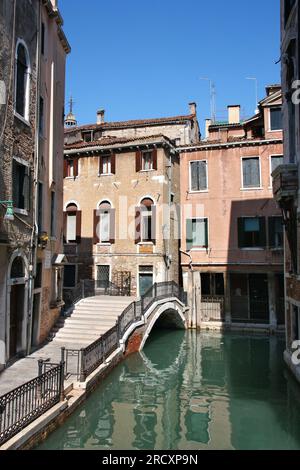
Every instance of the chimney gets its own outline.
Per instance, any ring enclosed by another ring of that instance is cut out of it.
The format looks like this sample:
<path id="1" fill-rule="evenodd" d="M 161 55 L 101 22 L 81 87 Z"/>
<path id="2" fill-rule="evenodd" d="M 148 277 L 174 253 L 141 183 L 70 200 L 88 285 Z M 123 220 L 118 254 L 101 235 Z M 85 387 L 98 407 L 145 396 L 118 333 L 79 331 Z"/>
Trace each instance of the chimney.
<path id="1" fill-rule="evenodd" d="M 228 107 L 228 123 L 231 124 L 235 124 L 240 123 L 240 105 L 231 105 L 229 106 Z"/>
<path id="2" fill-rule="evenodd" d="M 190 114 L 195 115 L 197 114 L 197 104 L 194 102 L 190 102 L 192 103 L 189 103 Z"/>
<path id="3" fill-rule="evenodd" d="M 97 124 L 103 124 L 105 121 L 105 110 L 102 109 L 97 111 Z"/>
<path id="4" fill-rule="evenodd" d="M 211 126 L 212 122 L 212 120 L 210 119 L 206 119 L 205 122 L 205 138 L 208 139 L 209 139 L 209 127 Z"/>

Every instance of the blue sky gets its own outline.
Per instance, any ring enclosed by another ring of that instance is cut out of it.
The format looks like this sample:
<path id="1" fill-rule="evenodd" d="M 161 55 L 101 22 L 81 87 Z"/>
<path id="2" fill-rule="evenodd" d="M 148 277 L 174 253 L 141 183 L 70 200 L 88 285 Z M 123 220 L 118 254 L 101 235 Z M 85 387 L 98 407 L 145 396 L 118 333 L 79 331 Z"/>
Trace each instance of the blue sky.
<path id="1" fill-rule="evenodd" d="M 201 0 L 84 0 L 59 0 L 59 6 L 65 22 L 64 28 L 72 48 L 67 64 L 67 76 L 66 97 L 73 95 L 75 102 L 75 113 L 80 124 L 95 122 L 97 109 L 102 108 L 106 109 L 106 120 L 111 121 L 188 114 L 188 103 L 195 100 L 198 105 L 198 116 L 202 129 L 204 119 L 210 116 L 209 83 L 199 79 L 206 76 L 216 83 L 217 118 L 226 119 L 226 108 L 228 104 L 242 104 L 242 117 L 251 116 L 255 109 L 255 90 L 253 81 L 247 81 L 246 77 L 257 77 L 260 100 L 264 95 L 265 84 L 278 83 L 280 79 L 280 65 L 274 65 L 280 55 L 279 0 L 228 0 L 216 0 L 212 2 Z"/>

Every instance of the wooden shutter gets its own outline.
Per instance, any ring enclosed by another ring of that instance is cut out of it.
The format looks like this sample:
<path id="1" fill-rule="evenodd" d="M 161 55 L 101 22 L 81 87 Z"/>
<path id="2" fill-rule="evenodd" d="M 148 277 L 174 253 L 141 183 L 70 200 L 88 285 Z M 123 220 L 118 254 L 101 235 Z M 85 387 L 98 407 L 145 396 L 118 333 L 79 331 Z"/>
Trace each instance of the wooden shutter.
<path id="1" fill-rule="evenodd" d="M 259 220 L 260 231 L 259 236 L 259 246 L 265 248 L 267 244 L 266 235 L 266 221 L 265 217 L 260 217 Z"/>
<path id="2" fill-rule="evenodd" d="M 151 225 L 151 240 L 155 246 L 156 243 L 156 230 L 157 222 L 156 224 L 157 214 L 157 210 L 156 206 L 152 205 L 151 210 L 152 210 Z"/>
<path id="3" fill-rule="evenodd" d="M 93 222 L 94 229 L 93 240 L 93 244 L 95 244 L 99 243 L 99 238 L 97 232 L 97 228 L 99 221 L 99 213 L 97 209 L 95 209 L 94 212 L 94 224 Z"/>
<path id="4" fill-rule="evenodd" d="M 198 173 L 199 171 L 198 178 L 199 178 L 198 181 L 199 181 L 198 186 L 201 191 L 207 190 L 207 162 L 205 161 L 200 161 L 198 167 Z"/>
<path id="5" fill-rule="evenodd" d="M 136 172 L 140 172 L 142 168 L 142 153 L 141 151 L 137 151 L 136 154 Z"/>
<path id="6" fill-rule="evenodd" d="M 158 153 L 156 148 L 155 148 L 152 153 L 153 165 L 153 169 L 156 170 L 157 170 L 158 166 Z"/>
<path id="7" fill-rule="evenodd" d="M 77 211 L 76 214 L 76 243 L 81 243 L 81 237 L 82 219 L 82 213 L 81 211 Z"/>
<path id="8" fill-rule="evenodd" d="M 65 179 L 68 175 L 68 163 L 67 159 L 64 159 L 64 175 L 63 175 Z"/>
<path id="9" fill-rule="evenodd" d="M 67 243 L 67 238 L 66 240 L 67 234 L 67 218 L 68 214 L 65 210 L 65 212 L 63 212 L 63 243 Z"/>
<path id="10" fill-rule="evenodd" d="M 198 162 L 191 162 L 190 165 L 190 170 L 191 176 L 190 174 L 191 188 L 189 188 L 193 191 L 197 191 L 199 190 L 199 186 L 198 167 Z"/>
<path id="11" fill-rule="evenodd" d="M 73 162 L 74 166 L 74 177 L 77 177 L 78 175 L 78 160 L 79 160 L 78 158 L 74 158 L 74 164 Z"/>
<path id="12" fill-rule="evenodd" d="M 193 220 L 191 219 L 187 219 L 186 224 L 186 247 L 187 251 L 190 251 L 192 249 L 193 245 Z"/>
<path id="13" fill-rule="evenodd" d="M 101 155 L 99 158 L 99 175 L 102 175 L 103 173 L 103 160 Z"/>
<path id="14" fill-rule="evenodd" d="M 137 244 L 141 242 L 141 209 L 140 207 L 136 207 L 135 216 L 135 243 Z"/>
<path id="15" fill-rule="evenodd" d="M 245 247 L 244 230 L 244 218 L 238 218 L 238 246 L 239 248 L 243 248 Z"/>
<path id="16" fill-rule="evenodd" d="M 115 209 L 110 209 L 110 213 L 109 211 L 110 217 L 110 243 L 113 244 L 115 243 L 115 231 L 116 227 L 115 218 L 116 213 Z"/>
<path id="17" fill-rule="evenodd" d="M 111 154 L 111 173 L 114 174 L 116 173 L 116 156 L 115 154 Z"/>

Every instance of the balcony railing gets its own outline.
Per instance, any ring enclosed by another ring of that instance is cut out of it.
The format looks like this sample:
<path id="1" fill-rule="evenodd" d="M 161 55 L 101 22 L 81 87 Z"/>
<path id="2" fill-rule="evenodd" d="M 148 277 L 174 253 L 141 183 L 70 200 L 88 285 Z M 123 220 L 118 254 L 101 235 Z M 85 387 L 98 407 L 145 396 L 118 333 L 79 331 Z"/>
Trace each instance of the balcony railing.
<path id="1" fill-rule="evenodd" d="M 273 192 L 274 196 L 278 203 L 280 203 L 284 201 L 292 198 L 296 196 L 298 189 L 298 170 L 297 165 L 293 164 L 287 164 L 278 166 L 272 175 L 273 179 Z"/>

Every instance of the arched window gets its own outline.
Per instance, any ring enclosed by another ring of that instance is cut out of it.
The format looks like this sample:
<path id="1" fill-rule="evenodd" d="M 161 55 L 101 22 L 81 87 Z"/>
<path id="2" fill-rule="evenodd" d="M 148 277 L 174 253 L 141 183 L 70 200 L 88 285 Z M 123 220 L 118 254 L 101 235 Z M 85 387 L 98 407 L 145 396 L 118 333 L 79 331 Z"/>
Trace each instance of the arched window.
<path id="1" fill-rule="evenodd" d="M 79 211 L 77 205 L 73 203 L 68 204 L 65 212 L 64 213 L 64 243 L 80 243 L 81 239 L 81 211 Z"/>
<path id="2" fill-rule="evenodd" d="M 141 206 L 137 208 L 136 213 L 136 243 L 145 242 L 149 242 L 156 243 L 156 207 L 152 199 L 148 198 L 144 198 L 141 202 Z"/>
<path id="3" fill-rule="evenodd" d="M 115 211 L 112 207 L 110 202 L 104 201 L 99 204 L 99 209 L 94 211 L 94 243 L 109 243 L 113 244 L 115 240 Z"/>
<path id="4" fill-rule="evenodd" d="M 17 47 L 16 56 L 16 82 L 15 105 L 15 109 L 18 114 L 24 118 L 28 120 L 29 96 L 29 85 L 30 71 L 28 53 L 23 43 L 19 43 Z"/>
<path id="5" fill-rule="evenodd" d="M 11 268 L 11 276 L 10 274 L 11 279 L 25 278 L 25 268 L 23 259 L 21 257 L 17 257 L 13 262 Z"/>

